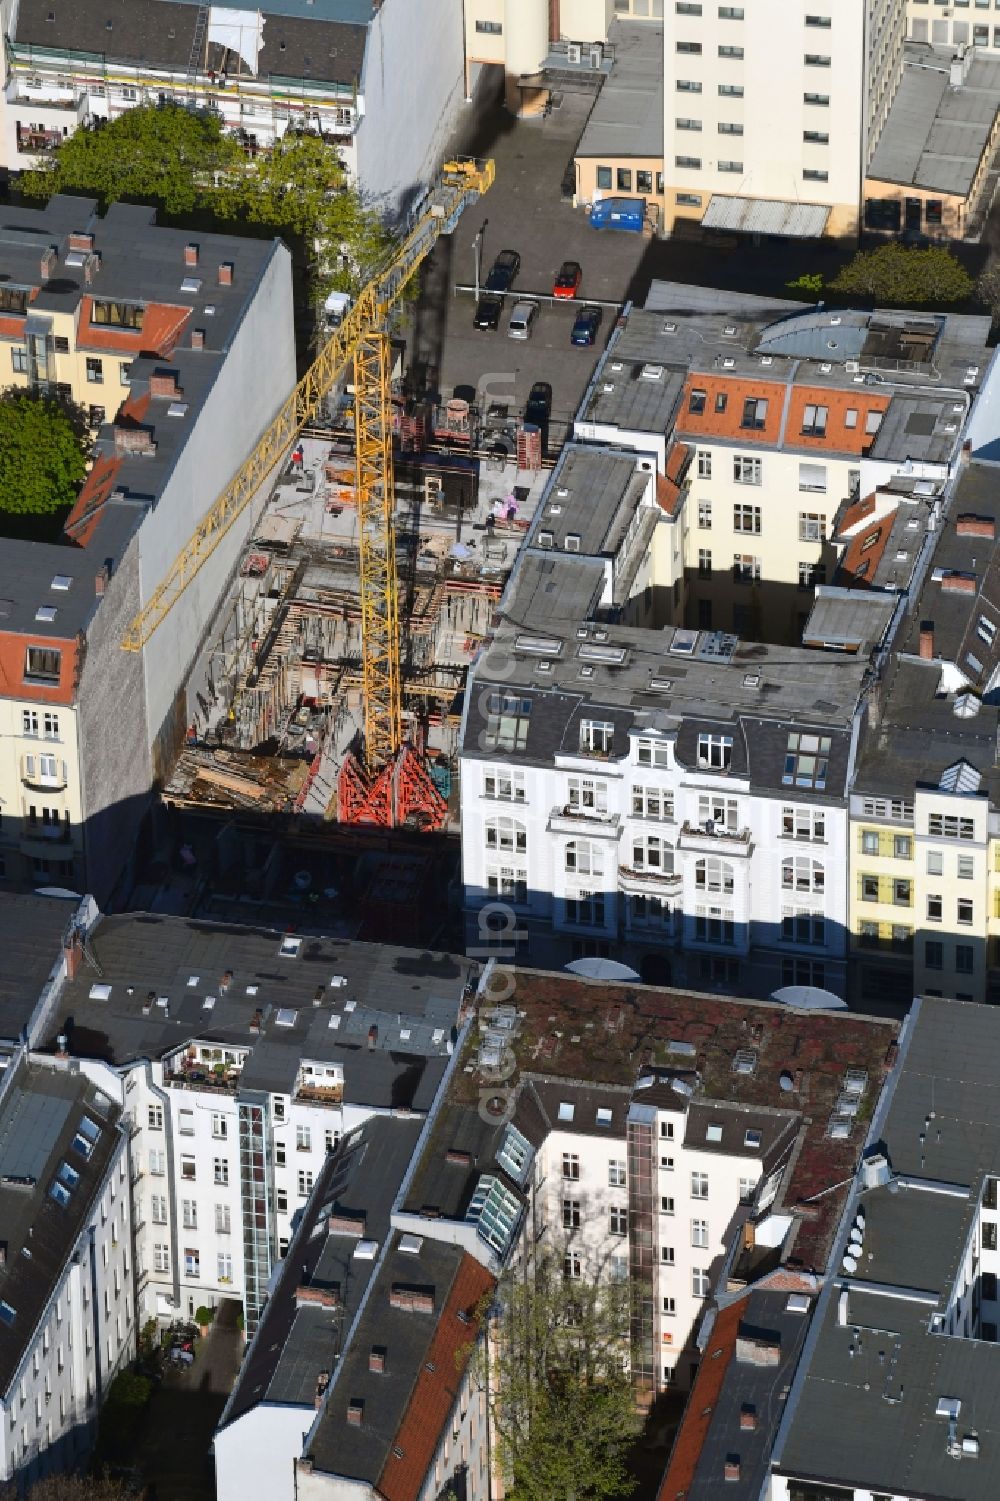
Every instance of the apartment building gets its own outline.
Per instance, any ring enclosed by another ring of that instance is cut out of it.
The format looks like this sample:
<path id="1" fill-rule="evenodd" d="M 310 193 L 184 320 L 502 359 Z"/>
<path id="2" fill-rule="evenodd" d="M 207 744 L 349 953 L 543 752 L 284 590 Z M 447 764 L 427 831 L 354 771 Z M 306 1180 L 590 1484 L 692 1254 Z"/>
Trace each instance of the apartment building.
<path id="1" fill-rule="evenodd" d="M 867 160 L 901 76 L 905 22 L 904 0 L 848 0 L 821 13 L 811 4 L 760 0 L 751 7 L 677 3 L 664 14 L 664 121 L 665 233 L 685 222 L 719 230 L 811 237 L 823 234 L 852 238 L 859 229 L 859 188 Z"/>
<path id="2" fill-rule="evenodd" d="M 101 219 L 92 200 L 57 196 L 43 209 L 9 208 L 0 216 L 0 365 L 6 365 L 4 384 L 55 391 L 84 405 L 97 435 L 91 467 L 58 542 L 4 541 L 2 590 L 8 603 L 0 633 L 5 682 L 0 707 L 0 792 L 5 812 L 0 837 L 3 879 L 11 885 L 55 886 L 107 896 L 128 859 L 155 780 L 182 740 L 189 718 L 181 690 L 256 512 L 251 505 L 186 589 L 185 603 L 137 653 L 120 650 L 129 622 L 154 590 L 295 382 L 290 256 L 283 244 L 206 234 L 197 238 L 157 226 L 153 209 L 117 203 Z"/>
<path id="3" fill-rule="evenodd" d="M 94 1437 L 98 1408 L 113 1379 L 135 1352 L 136 1313 L 128 1173 L 128 1140 L 117 1104 L 64 1057 L 29 1060 L 24 1050 L 4 1049 L 0 1056 L 0 1482 L 31 1483 L 51 1471 L 77 1467 Z"/>
<path id="4" fill-rule="evenodd" d="M 915 42 L 935 46 L 974 47 L 977 52 L 1000 51 L 1000 8 L 994 0 L 940 0 L 906 0 L 906 37 Z"/>
<path id="5" fill-rule="evenodd" d="M 819 1296 L 809 1339 L 786 1402 L 770 1462 L 770 1501 L 810 1501 L 823 1495 L 890 1496 L 905 1501 L 932 1495 L 946 1501 L 986 1501 L 997 1489 L 989 1410 L 998 1379 L 997 1186 L 1000 1169 L 996 1123 L 983 1107 L 1000 1033 L 994 1008 L 921 997 L 915 1005 L 901 1035 L 898 1064 L 876 1115 L 838 1232 L 832 1273 Z"/>
<path id="6" fill-rule="evenodd" d="M 337 148 L 351 180 L 384 211 L 398 212 L 433 171 L 444 150 L 462 100 L 463 45 L 461 12 L 436 0 L 418 16 L 398 0 L 377 5 L 365 0 L 296 0 L 248 8 L 194 4 L 187 0 L 132 0 L 113 18 L 94 0 L 52 5 L 49 0 L 5 0 L 6 60 L 3 163 L 12 172 L 36 165 L 74 130 L 114 118 L 138 104 L 176 103 L 209 109 L 253 151 L 270 145 L 290 128 L 318 133 Z M 434 47 L 422 45 L 425 35 L 434 35 Z"/>
<path id="7" fill-rule="evenodd" d="M 934 548 L 922 590 L 897 641 L 897 653 L 878 695 L 873 699 L 851 798 L 850 879 L 852 948 L 858 993 L 870 1001 L 881 995 L 942 994 L 978 1002 L 995 997 L 998 985 L 998 821 L 995 770 L 998 721 L 993 695 L 998 662 L 993 643 L 998 623 L 996 537 L 999 518 L 995 465 L 974 460 L 961 473 Z"/>
<path id="8" fill-rule="evenodd" d="M 471 968 L 463 959 L 139 914 L 98 918 L 71 945 L 55 1012 L 41 1035 L 49 1046 L 61 1034 L 71 1056 L 122 1108 L 130 1132 L 137 1302 L 140 1318 L 191 1317 L 198 1305 L 242 1298 L 248 1333 L 255 1331 L 273 1267 L 288 1251 L 296 1223 L 331 1153 L 357 1127 L 373 1116 L 424 1118 L 444 1072 Z"/>

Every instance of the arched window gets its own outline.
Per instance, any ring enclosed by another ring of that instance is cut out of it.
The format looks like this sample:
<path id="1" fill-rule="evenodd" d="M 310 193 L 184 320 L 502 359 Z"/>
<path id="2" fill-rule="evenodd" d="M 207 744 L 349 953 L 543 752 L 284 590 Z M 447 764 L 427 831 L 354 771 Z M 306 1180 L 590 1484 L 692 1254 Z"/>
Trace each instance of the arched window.
<path id="1" fill-rule="evenodd" d="M 732 864 L 712 856 L 699 859 L 695 867 L 695 882 L 697 887 L 702 890 L 732 894 L 734 887 L 734 868 Z"/>
<path id="2" fill-rule="evenodd" d="M 526 853 L 526 828 L 520 821 L 507 817 L 497 817 L 487 821 L 485 831 L 487 850 L 521 853 Z"/>
<path id="3" fill-rule="evenodd" d="M 672 874 L 674 870 L 674 852 L 672 846 L 658 835 L 637 835 L 633 841 L 633 867 L 637 870 L 663 874 Z"/>
<path id="4" fill-rule="evenodd" d="M 825 868 L 821 863 L 804 856 L 786 858 L 782 865 L 782 887 L 786 890 L 792 890 L 802 893 L 822 894 L 825 889 Z"/>
<path id="5" fill-rule="evenodd" d="M 578 875 L 599 876 L 603 873 L 603 860 L 600 846 L 591 841 L 579 839 L 567 842 L 565 853 L 565 871 Z"/>

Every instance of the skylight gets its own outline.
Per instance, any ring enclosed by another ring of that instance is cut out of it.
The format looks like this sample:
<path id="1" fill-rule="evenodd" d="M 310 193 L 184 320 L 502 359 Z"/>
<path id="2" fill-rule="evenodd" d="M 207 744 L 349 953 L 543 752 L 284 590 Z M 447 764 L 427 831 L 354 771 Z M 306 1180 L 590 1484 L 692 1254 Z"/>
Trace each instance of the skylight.
<path id="1" fill-rule="evenodd" d="M 284 1027 L 290 1027 L 294 1026 L 297 1019 L 297 1010 L 292 1008 L 280 1008 L 277 1012 L 275 1018 L 275 1024 Z"/>
<path id="2" fill-rule="evenodd" d="M 762 1141 L 762 1135 L 761 1131 L 753 1129 L 748 1129 L 745 1133 L 745 1146 L 749 1148 L 759 1148 Z"/>
<path id="3" fill-rule="evenodd" d="M 709 1123 L 706 1129 L 706 1140 L 712 1142 L 721 1142 L 723 1131 L 722 1125 L 718 1123 Z"/>
<path id="4" fill-rule="evenodd" d="M 512 1125 L 508 1125 L 501 1147 L 497 1154 L 497 1162 L 515 1181 L 522 1185 L 525 1183 L 534 1153 L 530 1144 L 520 1131 Z"/>
<path id="5" fill-rule="evenodd" d="M 558 1120 L 566 1122 L 572 1122 L 575 1114 L 575 1107 L 573 1103 L 564 1101 L 559 1103 L 558 1110 Z"/>
<path id="6" fill-rule="evenodd" d="M 522 1208 L 520 1201 L 496 1176 L 487 1174 L 481 1177 L 466 1215 L 466 1222 L 475 1224 L 479 1237 L 502 1257 L 506 1254 L 520 1220 Z"/>

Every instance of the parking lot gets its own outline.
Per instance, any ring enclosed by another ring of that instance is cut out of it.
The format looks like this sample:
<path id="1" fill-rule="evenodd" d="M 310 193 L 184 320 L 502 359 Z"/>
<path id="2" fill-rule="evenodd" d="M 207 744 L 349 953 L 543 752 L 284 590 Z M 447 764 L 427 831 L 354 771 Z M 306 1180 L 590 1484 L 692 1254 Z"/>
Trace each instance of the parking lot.
<path id="1" fill-rule="evenodd" d="M 425 271 L 414 319 L 412 358 L 426 368 L 429 384 L 446 399 L 458 388 L 474 387 L 480 407 L 498 401 L 520 411 L 534 381 L 546 381 L 553 387 L 552 436 L 558 440 L 574 414 L 614 322 L 615 310 L 606 308 L 594 348 L 571 347 L 570 333 L 577 310 L 590 297 L 620 305 L 648 245 L 646 238 L 637 234 L 592 231 L 584 213 L 562 198 L 563 181 L 593 101 L 592 94 L 568 94 L 548 118 L 515 122 L 495 107 L 484 111 L 477 139 L 465 143 L 496 161 L 496 182 L 487 196 L 464 215 L 453 235 L 441 241 Z M 501 249 L 516 249 L 522 260 L 513 291 L 520 296 L 549 293 L 562 260 L 578 260 L 584 271 L 578 300 L 555 306 L 543 303 L 528 341 L 507 338 L 507 322 L 516 297 L 508 296 L 498 331 L 474 329 L 474 294 L 454 293 L 455 285 L 474 283 L 473 242 L 484 221 L 482 279 Z"/>

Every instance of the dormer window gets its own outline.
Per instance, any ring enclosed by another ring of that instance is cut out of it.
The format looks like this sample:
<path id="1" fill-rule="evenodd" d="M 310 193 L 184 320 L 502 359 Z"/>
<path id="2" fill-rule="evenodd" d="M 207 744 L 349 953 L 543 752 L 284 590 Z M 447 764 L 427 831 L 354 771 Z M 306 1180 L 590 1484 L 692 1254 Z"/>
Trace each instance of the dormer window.
<path id="1" fill-rule="evenodd" d="M 580 749 L 585 754 L 609 756 L 613 748 L 614 723 L 585 719 L 581 722 Z"/>

